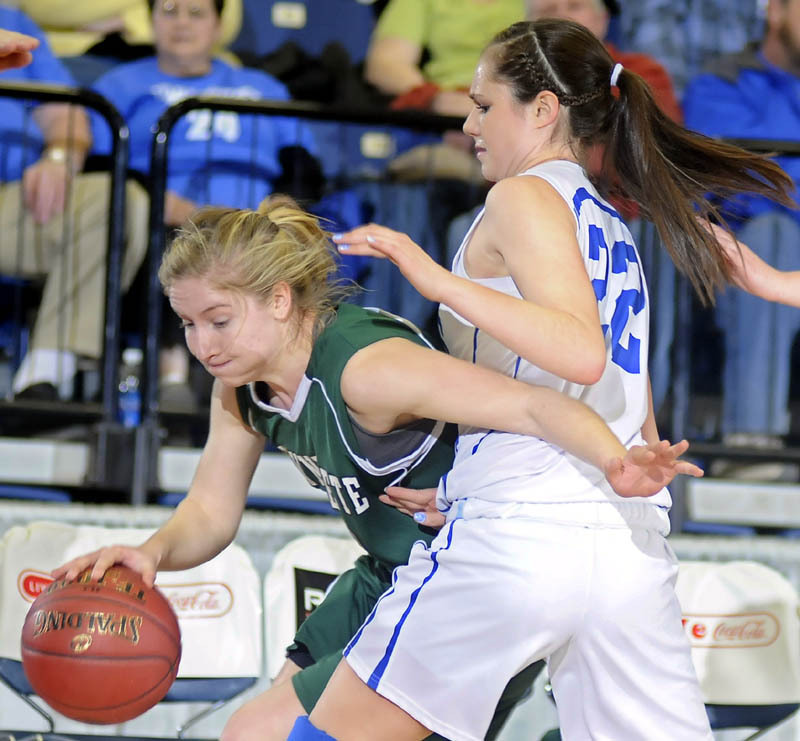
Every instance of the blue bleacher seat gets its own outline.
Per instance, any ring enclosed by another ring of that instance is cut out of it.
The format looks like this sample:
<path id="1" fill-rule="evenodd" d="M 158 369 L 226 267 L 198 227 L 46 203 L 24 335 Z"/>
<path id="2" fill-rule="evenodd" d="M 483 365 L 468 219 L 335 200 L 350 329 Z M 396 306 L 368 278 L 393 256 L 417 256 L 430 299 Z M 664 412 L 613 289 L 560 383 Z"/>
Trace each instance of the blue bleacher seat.
<path id="1" fill-rule="evenodd" d="M 736 525 L 721 523 L 703 522 L 687 520 L 683 522 L 681 528 L 682 532 L 696 534 L 721 535 L 748 536 L 753 536 L 757 533 L 754 527 L 741 525 Z"/>
<path id="2" fill-rule="evenodd" d="M 16 322 L 14 316 L 17 310 L 14 306 L 14 301 L 18 300 L 17 293 L 23 291 L 29 284 L 28 280 L 0 274 L 0 349 L 9 360 L 12 372 L 16 371 L 22 358 L 27 350 L 29 334 L 29 328 Z"/>
<path id="3" fill-rule="evenodd" d="M 309 499 L 272 497 L 253 495 L 249 495 L 247 501 L 247 508 L 263 510 L 273 510 L 305 513 L 309 514 L 338 515 L 338 511 L 333 509 L 327 499 L 321 500 Z M 166 492 L 158 497 L 157 504 L 162 506 L 175 507 L 186 496 L 186 492 Z"/>
<path id="4" fill-rule="evenodd" d="M 785 703 L 787 704 L 738 706 L 732 705 L 705 705 L 712 729 L 717 730 L 728 729 L 755 728 L 762 732 L 776 725 L 797 711 L 798 703 Z M 756 738 L 755 734 L 747 738 Z"/>
<path id="5" fill-rule="evenodd" d="M 364 59 L 375 20 L 370 4 L 355 0 L 244 0 L 242 28 L 239 35 L 230 47 L 235 52 L 248 52 L 259 56 L 271 53 L 285 42 L 293 41 L 311 56 L 319 56 L 326 45 L 333 41 L 340 43 L 348 52 L 353 63 L 360 63 Z"/>
<path id="6" fill-rule="evenodd" d="M 0 484 L 0 498 L 32 500 L 56 502 L 68 502 L 72 501 L 71 497 L 67 492 L 60 490 L 47 487 L 16 485 Z"/>
<path id="7" fill-rule="evenodd" d="M 317 147 L 324 174 L 327 178 L 366 179 L 376 180 L 385 176 L 389 163 L 397 156 L 420 144 L 433 144 L 441 141 L 441 135 L 433 133 L 423 133 L 397 126 L 379 125 L 348 124 L 336 122 L 310 121 L 309 125 Z"/>

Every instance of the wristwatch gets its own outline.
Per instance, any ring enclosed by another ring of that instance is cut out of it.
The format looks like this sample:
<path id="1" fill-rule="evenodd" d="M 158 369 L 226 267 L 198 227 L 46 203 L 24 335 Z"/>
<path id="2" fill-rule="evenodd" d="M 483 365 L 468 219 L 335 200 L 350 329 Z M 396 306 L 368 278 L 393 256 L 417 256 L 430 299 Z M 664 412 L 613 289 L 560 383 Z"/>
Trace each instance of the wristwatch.
<path id="1" fill-rule="evenodd" d="M 42 155 L 42 159 L 58 162 L 67 162 L 68 152 L 66 147 L 60 146 L 47 146 Z"/>
<path id="2" fill-rule="evenodd" d="M 79 158 L 66 147 L 58 145 L 54 145 L 46 147 L 42 154 L 41 159 L 54 162 L 63 163 L 68 166 L 71 174 L 74 175 L 80 170 L 80 163 Z"/>

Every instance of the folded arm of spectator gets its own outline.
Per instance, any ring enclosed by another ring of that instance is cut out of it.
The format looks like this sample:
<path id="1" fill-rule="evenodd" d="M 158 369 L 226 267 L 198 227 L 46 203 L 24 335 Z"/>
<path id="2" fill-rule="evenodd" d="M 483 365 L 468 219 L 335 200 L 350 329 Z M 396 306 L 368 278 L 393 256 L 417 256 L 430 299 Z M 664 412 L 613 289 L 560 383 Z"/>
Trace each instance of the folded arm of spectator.
<path id="1" fill-rule="evenodd" d="M 365 62 L 365 79 L 386 95 L 399 96 L 425 84 L 426 80 L 419 66 L 423 51 L 420 45 L 410 40 L 397 37 L 381 37 L 373 39 L 368 50 Z"/>
<path id="2" fill-rule="evenodd" d="M 395 96 L 391 103 L 391 108 L 398 110 L 413 108 L 418 109 L 426 109 L 441 115 L 467 116 L 473 103 L 465 90 L 443 90 L 433 82 L 426 80 L 419 67 L 422 56 L 422 48 L 415 43 L 406 39 L 390 37 L 385 37 L 372 40 L 366 60 L 365 73 L 366 79 L 383 93 Z"/>
<path id="3" fill-rule="evenodd" d="M 55 215 L 62 212 L 65 206 L 67 189 L 70 179 L 82 169 L 91 140 L 87 115 L 82 108 L 68 104 L 48 103 L 38 107 L 33 115 L 43 134 L 45 146 L 40 159 L 25 169 L 22 180 L 25 206 L 31 211 L 36 223 L 46 223 Z"/>

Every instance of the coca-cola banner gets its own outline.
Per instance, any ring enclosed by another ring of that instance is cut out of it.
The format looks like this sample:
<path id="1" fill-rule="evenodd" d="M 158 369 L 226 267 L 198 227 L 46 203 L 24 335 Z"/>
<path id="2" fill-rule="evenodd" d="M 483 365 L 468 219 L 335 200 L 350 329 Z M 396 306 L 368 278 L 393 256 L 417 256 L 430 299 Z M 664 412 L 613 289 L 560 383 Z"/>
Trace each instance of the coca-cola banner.
<path id="1" fill-rule="evenodd" d="M 692 648 L 756 648 L 769 646 L 779 639 L 781 627 L 778 617 L 772 613 L 747 613 L 723 615 L 712 615 L 683 613 L 683 623 Z"/>
<path id="2" fill-rule="evenodd" d="M 233 544 L 212 560 L 198 567 L 178 572 L 161 572 L 155 583 L 170 602 L 179 620 L 182 639 L 182 655 L 178 677 L 236 677 L 261 676 L 263 663 L 261 622 L 262 614 L 260 578 L 248 554 L 239 545 Z M 37 522 L 8 529 L 0 543 L 0 656 L 20 660 L 20 635 L 25 616 L 32 602 L 52 580 L 49 570 L 72 558 L 110 544 L 139 545 L 152 533 L 152 529 L 108 528 L 93 526 L 77 526 L 55 522 Z"/>
<path id="3" fill-rule="evenodd" d="M 775 570 L 763 564 L 749 561 L 713 562 L 681 562 L 676 589 L 682 608 L 684 630 L 691 647 L 693 660 L 706 702 L 711 704 L 754 705 L 790 704 L 800 701 L 800 601 L 796 590 L 788 580 Z"/>

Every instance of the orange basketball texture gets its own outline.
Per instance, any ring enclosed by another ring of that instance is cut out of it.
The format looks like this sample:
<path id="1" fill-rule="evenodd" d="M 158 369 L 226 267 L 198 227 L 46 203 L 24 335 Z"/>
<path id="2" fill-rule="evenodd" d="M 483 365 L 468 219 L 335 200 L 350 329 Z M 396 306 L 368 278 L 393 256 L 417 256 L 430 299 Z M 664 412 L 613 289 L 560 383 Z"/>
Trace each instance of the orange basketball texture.
<path id="1" fill-rule="evenodd" d="M 82 722 L 100 724 L 118 723 L 135 718 L 163 699 L 176 676 L 181 654 L 181 641 L 178 621 L 169 603 L 157 589 L 147 587 L 138 573 L 121 566 L 114 566 L 98 581 L 90 581 L 88 570 L 72 582 L 55 581 L 32 604 L 24 623 L 21 641 L 22 662 L 25 673 L 36 694 L 63 715 Z"/>

